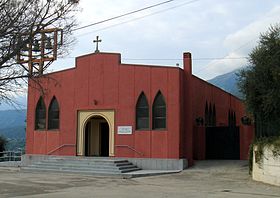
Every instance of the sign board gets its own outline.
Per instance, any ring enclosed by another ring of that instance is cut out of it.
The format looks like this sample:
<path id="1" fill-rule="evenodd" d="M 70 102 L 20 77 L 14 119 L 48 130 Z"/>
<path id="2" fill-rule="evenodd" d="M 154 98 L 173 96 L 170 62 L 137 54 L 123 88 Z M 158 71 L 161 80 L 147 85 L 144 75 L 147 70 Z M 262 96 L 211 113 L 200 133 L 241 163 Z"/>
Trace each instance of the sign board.
<path id="1" fill-rule="evenodd" d="M 118 134 L 132 134 L 132 126 L 118 126 L 117 131 Z"/>

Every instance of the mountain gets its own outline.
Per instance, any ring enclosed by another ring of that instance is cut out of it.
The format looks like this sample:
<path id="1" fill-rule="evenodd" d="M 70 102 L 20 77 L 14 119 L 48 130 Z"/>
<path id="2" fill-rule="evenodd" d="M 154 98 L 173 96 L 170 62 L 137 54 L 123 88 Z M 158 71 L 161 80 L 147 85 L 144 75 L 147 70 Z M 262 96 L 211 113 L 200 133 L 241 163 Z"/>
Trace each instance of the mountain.
<path id="1" fill-rule="evenodd" d="M 239 92 L 237 84 L 238 79 L 237 74 L 240 70 L 238 69 L 231 72 L 221 75 L 218 76 L 210 80 L 208 80 L 208 82 L 228 92 L 237 97 L 242 99 L 243 98 L 241 93 Z"/>
<path id="2" fill-rule="evenodd" d="M 12 150 L 19 149 L 17 148 L 23 149 L 25 144 L 25 132 L 26 122 L 25 124 L 26 116 L 26 110 L 3 110 L 5 111 L 0 111 L 0 135 L 5 137 L 8 141 L 7 145 L 6 150 Z"/>
<path id="3" fill-rule="evenodd" d="M 14 103 L 12 104 L 10 104 L 0 101 L 0 111 L 8 110 L 21 109 L 26 109 L 27 107 L 27 96 L 26 94 L 24 95 L 15 96 L 15 98 L 12 98 Z"/>

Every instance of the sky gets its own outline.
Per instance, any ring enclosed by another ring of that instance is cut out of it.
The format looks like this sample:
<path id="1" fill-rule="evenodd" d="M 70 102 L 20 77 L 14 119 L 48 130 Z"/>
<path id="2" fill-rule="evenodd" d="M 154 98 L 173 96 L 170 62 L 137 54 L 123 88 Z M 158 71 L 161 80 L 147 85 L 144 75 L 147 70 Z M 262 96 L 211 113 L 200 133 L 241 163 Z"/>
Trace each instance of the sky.
<path id="1" fill-rule="evenodd" d="M 76 43 L 71 48 L 69 54 L 59 59 L 50 66 L 49 72 L 75 67 L 75 57 L 95 52 L 95 45 L 93 42 L 97 35 L 103 40 L 99 45 L 100 52 L 113 52 L 120 53 L 122 58 L 122 63 L 146 64 L 151 65 L 163 65 L 176 67 L 177 62 L 182 68 L 182 62 L 183 52 L 191 52 L 193 60 L 193 74 L 205 80 L 208 80 L 217 76 L 248 65 L 248 54 L 258 43 L 259 34 L 266 32 L 269 27 L 280 21 L 280 0 L 174 0 L 169 3 L 147 10 L 114 20 L 77 31 L 73 35 L 76 39 Z M 76 14 L 78 27 L 98 22 L 136 10 L 162 2 L 167 0 L 80 0 L 78 12 Z M 26 96 L 19 100 L 23 102 L 23 108 L 26 108 Z M 0 109 L 6 109 L 7 107 L 0 104 Z"/>
<path id="2" fill-rule="evenodd" d="M 229 72 L 241 67 L 248 65 L 247 57 L 250 52 L 257 44 L 260 33 L 266 32 L 269 27 L 280 21 L 280 0 L 179 0 L 175 0 L 169 3 L 124 17 L 74 32 L 76 43 L 68 55 L 61 58 L 50 67 L 50 71 L 55 71 L 68 68 L 75 66 L 75 57 L 95 52 L 95 45 L 93 41 L 97 35 L 103 40 L 99 45 L 101 52 L 114 52 L 121 53 L 122 57 L 122 63 L 148 64 L 157 65 L 176 66 L 177 62 L 182 68 L 182 60 L 183 52 L 191 52 L 193 60 L 193 74 L 203 79 L 207 80 L 219 75 Z M 77 19 L 79 26 L 87 25 L 162 2 L 165 0 L 80 0 L 79 6 L 80 10 L 77 14 Z"/>

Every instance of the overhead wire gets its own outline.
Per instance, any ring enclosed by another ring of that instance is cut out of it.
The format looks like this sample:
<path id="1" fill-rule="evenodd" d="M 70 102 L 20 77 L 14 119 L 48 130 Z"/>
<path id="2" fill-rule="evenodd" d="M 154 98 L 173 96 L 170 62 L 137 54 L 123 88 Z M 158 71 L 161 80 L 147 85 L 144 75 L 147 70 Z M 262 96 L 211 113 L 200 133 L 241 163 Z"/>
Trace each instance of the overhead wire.
<path id="1" fill-rule="evenodd" d="M 180 58 L 123 58 L 123 60 L 148 60 L 155 61 L 160 60 L 158 61 L 165 60 L 183 60 L 182 58 L 178 59 Z M 226 58 L 216 57 L 218 58 L 212 57 L 214 58 L 206 57 L 205 58 L 203 57 L 201 58 L 194 58 L 191 60 L 214 60 L 229 59 L 246 59 L 249 57 L 232 57 Z"/>
<path id="2" fill-rule="evenodd" d="M 142 60 L 145 61 L 145 60 L 150 61 L 162 61 L 166 60 L 167 61 L 181 61 L 184 59 L 180 58 L 122 58 L 122 60 L 126 60 L 131 61 L 135 60 L 136 61 Z M 204 61 L 210 60 L 214 60 L 231 59 L 231 60 L 238 59 L 245 59 L 250 58 L 245 56 L 243 57 L 237 57 L 227 58 L 215 57 L 217 58 L 213 57 L 212 58 L 206 57 L 197 58 L 193 58 L 191 59 L 196 61 L 196 60 L 200 61 L 201 59 L 201 61 L 206 60 Z M 64 59 L 77 58 L 75 57 L 65 57 Z"/>
<path id="3" fill-rule="evenodd" d="M 235 52 L 245 47 L 251 43 L 251 42 L 256 40 L 258 37 L 259 36 L 255 36 L 254 38 L 247 42 L 241 45 L 237 48 L 226 54 L 226 55 L 219 59 L 215 59 L 214 61 L 216 60 L 217 61 L 228 59 L 232 59 L 230 58 L 234 59 L 234 57 L 228 57 L 227 59 L 227 56 L 231 53 Z M 215 62 L 211 62 L 213 63 L 211 63 L 207 65 L 203 68 L 196 72 L 196 74 L 199 74 L 205 70 L 210 68 L 211 67 L 212 67 Z M 249 57 L 247 56 L 245 57 L 244 58 L 244 59 L 248 59 Z"/>
<path id="4" fill-rule="evenodd" d="M 150 9 L 156 7 L 160 6 L 164 4 L 170 3 L 176 0 L 168 0 L 163 2 L 162 2 L 149 6 L 136 10 L 128 12 L 124 14 L 123 14 L 113 17 L 100 21 L 93 23 L 73 29 L 73 31 L 75 31 L 90 27 L 95 25 L 107 22 L 113 20 L 126 16 L 137 13 L 138 12 L 139 12 Z"/>
<path id="5" fill-rule="evenodd" d="M 169 1 L 165 1 L 149 6 L 123 14 L 113 17 L 100 21 L 83 26 L 77 28 L 72 31 L 75 31 L 83 29 L 100 24 L 117 19 L 130 15 L 146 10 L 166 4 L 176 1 L 177 0 L 167 0 Z M 107 29 L 127 23 L 144 18 L 150 16 L 154 15 L 173 9 L 184 6 L 185 5 L 193 3 L 201 0 L 192 0 L 179 5 L 178 5 L 149 14 L 126 21 L 109 26 L 103 28 L 78 35 L 78 36 L 82 36 L 95 32 Z M 245 56 L 243 57 L 227 57 L 229 53 L 223 57 L 213 58 L 193 58 L 192 60 L 196 61 L 200 61 L 217 60 L 217 61 L 222 60 L 234 60 L 247 59 L 249 58 Z M 150 61 L 171 60 L 182 61 L 182 59 L 165 59 L 155 58 L 151 59 L 139 58 L 123 58 L 123 60 L 146 60 Z M 240 49 L 246 46 L 254 40 L 256 39 L 254 38 L 231 52 L 231 53 Z M 198 74 L 212 66 L 213 62 L 212 65 L 210 62 L 210 66 L 206 64 L 206 68 L 201 69 L 197 72 Z M 66 57 L 69 58 L 73 58 L 71 57 Z"/>
<path id="6" fill-rule="evenodd" d="M 90 34 L 94 32 L 96 32 L 104 30 L 117 26 L 121 25 L 134 21 L 138 20 L 151 16 L 167 11 L 190 4 L 195 3 L 193 2 L 201 1 L 199 0 L 192 0 L 190 1 L 168 8 L 155 12 L 139 17 L 135 18 L 122 22 L 112 25 L 102 28 L 88 32 L 76 35 L 79 36 L 84 36 Z M 97 23 L 99 24 L 98 21 Z"/>

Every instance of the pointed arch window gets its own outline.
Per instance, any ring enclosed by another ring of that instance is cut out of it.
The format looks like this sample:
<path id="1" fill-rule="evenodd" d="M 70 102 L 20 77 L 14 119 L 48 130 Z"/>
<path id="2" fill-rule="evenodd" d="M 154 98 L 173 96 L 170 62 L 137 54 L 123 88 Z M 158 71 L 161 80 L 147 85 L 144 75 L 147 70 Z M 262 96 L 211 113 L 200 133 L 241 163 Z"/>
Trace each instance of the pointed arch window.
<path id="1" fill-rule="evenodd" d="M 210 101 L 209 107 L 209 111 L 207 112 L 209 112 L 208 119 L 208 126 L 212 126 L 212 122 L 213 118 L 212 120 L 213 116 L 212 105 Z"/>
<path id="2" fill-rule="evenodd" d="M 44 101 L 42 97 L 40 97 L 38 101 L 36 106 L 35 119 L 35 130 L 41 130 L 46 129 L 46 107 Z"/>
<path id="3" fill-rule="evenodd" d="M 228 123 L 229 127 L 235 127 L 236 125 L 236 116 L 235 111 L 231 110 L 229 110 L 228 113 Z"/>
<path id="4" fill-rule="evenodd" d="M 49 106 L 48 113 L 48 129 L 59 129 L 59 113 L 60 115 L 59 105 L 57 100 L 54 96 Z"/>
<path id="5" fill-rule="evenodd" d="M 204 117 L 205 121 L 205 126 L 208 126 L 209 124 L 209 114 L 208 109 L 209 111 L 208 107 L 208 103 L 206 100 L 205 109 Z"/>
<path id="6" fill-rule="evenodd" d="M 153 122 L 153 129 L 166 129 L 166 105 L 164 97 L 160 91 L 159 91 L 156 96 L 153 103 L 153 114 L 152 118 Z"/>
<path id="7" fill-rule="evenodd" d="M 215 103 L 213 104 L 210 102 L 208 107 L 208 103 L 206 100 L 205 106 L 205 110 L 204 114 L 205 120 L 205 126 L 208 127 L 212 127 L 216 126 L 216 110 Z"/>
<path id="8" fill-rule="evenodd" d="M 142 130 L 149 129 L 149 107 L 147 99 L 143 91 L 138 98 L 136 106 L 136 129 L 138 130 Z"/>
<path id="9" fill-rule="evenodd" d="M 213 115 L 212 122 L 212 126 L 216 126 L 216 108 L 214 103 L 213 108 L 213 113 L 212 111 Z"/>

